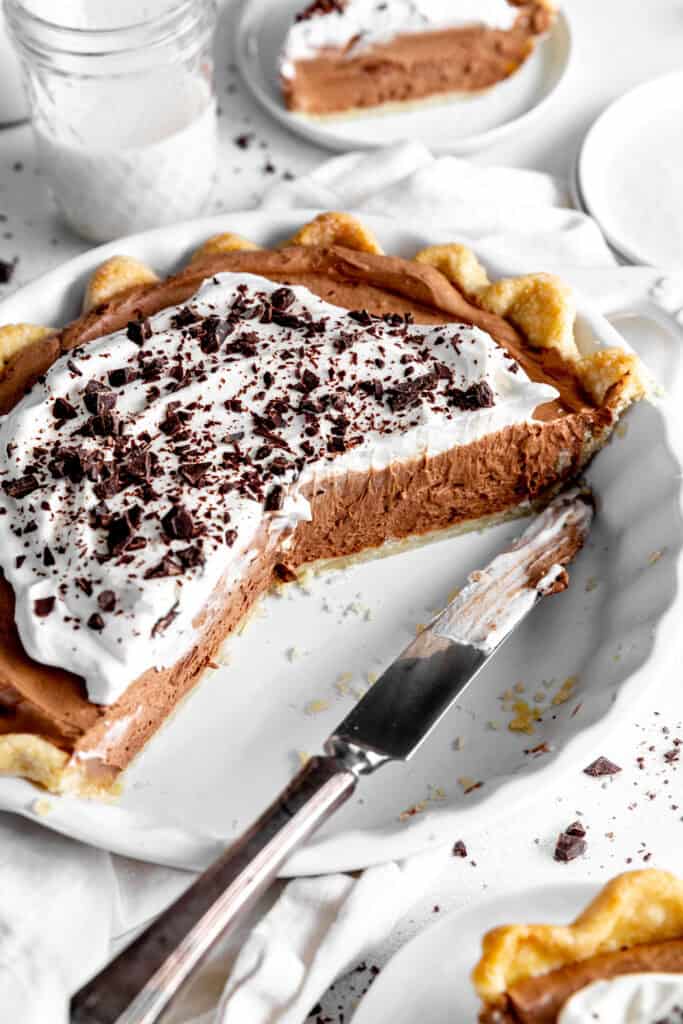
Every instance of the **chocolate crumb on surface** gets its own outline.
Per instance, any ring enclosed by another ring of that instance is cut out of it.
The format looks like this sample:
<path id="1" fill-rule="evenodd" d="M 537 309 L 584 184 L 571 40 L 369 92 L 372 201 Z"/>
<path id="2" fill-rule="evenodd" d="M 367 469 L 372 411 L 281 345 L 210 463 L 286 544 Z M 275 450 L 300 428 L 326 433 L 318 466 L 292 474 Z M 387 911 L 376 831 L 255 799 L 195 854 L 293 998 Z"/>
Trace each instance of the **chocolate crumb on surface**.
<path id="1" fill-rule="evenodd" d="M 586 832 L 585 827 L 577 821 L 570 824 L 563 832 L 558 835 L 554 851 L 554 859 L 559 862 L 569 862 L 583 855 L 587 849 L 587 843 L 585 839 Z"/>
<path id="2" fill-rule="evenodd" d="M 583 769 L 584 774 L 593 777 L 599 777 L 613 775 L 617 774 L 623 770 L 604 756 L 600 756 L 593 762 Z"/>
<path id="3" fill-rule="evenodd" d="M 463 858 L 467 857 L 468 853 L 466 846 L 463 840 L 459 840 L 454 844 L 452 852 L 453 856 Z"/>

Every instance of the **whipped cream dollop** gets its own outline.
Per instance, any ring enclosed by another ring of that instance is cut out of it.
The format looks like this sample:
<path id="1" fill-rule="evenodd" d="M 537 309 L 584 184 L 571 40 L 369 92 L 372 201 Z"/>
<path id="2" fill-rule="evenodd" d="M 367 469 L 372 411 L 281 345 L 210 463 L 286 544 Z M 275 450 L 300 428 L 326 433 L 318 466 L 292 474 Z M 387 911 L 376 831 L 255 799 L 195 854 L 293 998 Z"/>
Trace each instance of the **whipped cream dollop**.
<path id="1" fill-rule="evenodd" d="M 558 1024 L 681 1024 L 683 1020 L 683 974 L 643 973 L 596 981 L 577 992 L 567 1001 L 558 1018 Z"/>
<path id="2" fill-rule="evenodd" d="M 400 35 L 460 28 L 472 25 L 483 25 L 489 28 L 507 30 L 512 27 L 519 13 L 518 9 L 506 0 L 345 0 L 310 6 L 290 28 L 285 39 L 280 62 L 281 73 L 286 77 L 294 77 L 296 61 L 315 58 L 322 49 L 344 49 L 348 56 L 353 56 L 373 46 L 385 43 Z"/>
<path id="3" fill-rule="evenodd" d="M 91 701 L 109 705 L 145 670 L 173 665 L 197 638 L 197 619 L 216 592 L 229 592 L 273 535 L 284 545 L 298 522 L 312 517 L 306 488 L 329 477 L 439 453 L 532 418 L 535 407 L 558 396 L 553 386 L 532 382 L 521 367 L 481 329 L 460 325 L 419 326 L 396 314 L 380 318 L 331 306 L 302 287 L 283 287 L 255 275 L 224 273 L 207 280 L 190 300 L 63 355 L 0 424 L 0 521 L 4 521 L 0 564 L 16 595 L 16 623 L 25 650 L 39 662 L 62 667 L 84 677 Z"/>

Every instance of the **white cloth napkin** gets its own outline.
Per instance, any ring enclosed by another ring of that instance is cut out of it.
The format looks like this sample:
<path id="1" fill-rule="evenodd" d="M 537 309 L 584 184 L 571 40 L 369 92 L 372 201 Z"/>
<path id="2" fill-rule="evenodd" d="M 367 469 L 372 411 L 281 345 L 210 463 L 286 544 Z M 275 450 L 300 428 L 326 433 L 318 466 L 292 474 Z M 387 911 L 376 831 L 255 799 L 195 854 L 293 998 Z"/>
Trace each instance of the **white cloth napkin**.
<path id="1" fill-rule="evenodd" d="M 0 815 L 0 1017 L 15 1024 L 65 1024 L 67 993 L 78 987 L 111 953 L 113 937 L 146 922 L 186 886 L 191 877 L 181 872 L 141 865 L 97 851 L 15 818 Z M 615 263 L 596 225 L 584 215 L 560 207 L 565 193 L 552 179 L 532 171 L 481 167 L 453 157 L 434 158 L 419 144 L 407 143 L 379 152 L 352 154 L 333 159 L 295 182 L 277 185 L 265 197 L 264 206 L 350 209 L 391 216 L 401 223 L 416 221 L 435 241 L 463 237 L 476 238 L 479 249 L 524 269 L 551 269 L 555 266 L 609 267 Z M 182 1004 L 172 1013 L 168 1024 L 300 1024 L 331 982 L 383 941 L 445 864 L 449 851 L 442 850 L 366 870 L 358 877 L 339 875 L 290 882 L 249 934 L 218 949 Z"/>

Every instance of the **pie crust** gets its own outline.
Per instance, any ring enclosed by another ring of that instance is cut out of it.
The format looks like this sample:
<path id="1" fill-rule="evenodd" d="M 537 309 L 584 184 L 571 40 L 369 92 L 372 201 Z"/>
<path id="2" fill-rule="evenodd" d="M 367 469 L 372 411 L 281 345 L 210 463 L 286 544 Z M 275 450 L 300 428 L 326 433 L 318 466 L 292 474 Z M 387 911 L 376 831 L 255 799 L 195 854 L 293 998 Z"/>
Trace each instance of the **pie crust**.
<path id="1" fill-rule="evenodd" d="M 86 313 L 59 331 L 26 324 L 0 328 L 0 353 L 7 353 L 0 371 L 0 413 L 7 413 L 59 356 L 143 317 L 188 301 L 205 279 L 223 271 L 257 273 L 276 282 L 303 284 L 335 305 L 379 315 L 411 314 L 417 323 L 456 322 L 480 326 L 517 360 L 533 380 L 553 383 L 561 397 L 536 409 L 535 423 L 510 426 L 491 442 L 511 475 L 495 473 L 495 497 L 486 498 L 491 451 L 487 437 L 464 449 L 468 474 L 453 492 L 454 455 L 447 452 L 416 463 L 398 462 L 379 472 L 351 473 L 320 496 L 311 495 L 313 524 L 301 524 L 285 560 L 290 578 L 312 564 L 344 563 L 438 535 L 470 529 L 539 507 L 575 476 L 609 436 L 623 409 L 646 393 L 647 385 L 636 356 L 617 348 L 582 357 L 574 342 L 575 307 L 569 290 L 553 276 L 542 274 L 491 282 L 473 252 L 460 245 L 432 247 L 408 261 L 385 255 L 369 229 L 348 214 L 331 212 L 315 218 L 275 250 L 264 250 L 232 233 L 210 238 L 178 273 L 160 282 L 153 269 L 122 255 L 95 271 L 87 290 Z M 120 774 L 200 678 L 228 633 L 236 629 L 259 595 L 281 578 L 282 554 L 272 550 L 203 623 L 197 644 L 169 670 L 148 670 L 111 706 L 88 702 L 80 677 L 33 661 L 23 649 L 15 627 L 13 590 L 0 574 L 0 773 L 22 775 L 53 791 L 109 792 Z"/>
<path id="2" fill-rule="evenodd" d="M 680 970 L 683 966 L 683 945 L 675 941 L 683 939 L 683 880 L 665 871 L 649 869 L 621 874 L 610 881 L 573 923 L 566 925 L 513 924 L 495 928 L 483 937 L 481 958 L 473 971 L 472 980 L 484 1006 L 481 1019 L 487 1023 L 517 1021 L 523 1018 L 514 1013 L 514 1001 L 518 993 L 526 995 L 524 1020 L 555 1020 L 547 1012 L 554 985 L 568 983 L 567 970 L 583 964 L 579 987 L 597 979 L 621 973 L 618 961 L 625 951 L 631 951 L 625 965 L 628 973 L 662 969 L 656 965 L 663 961 L 671 965 L 673 951 Z M 538 1017 L 534 1016 L 527 997 L 531 991 L 540 1011 Z"/>

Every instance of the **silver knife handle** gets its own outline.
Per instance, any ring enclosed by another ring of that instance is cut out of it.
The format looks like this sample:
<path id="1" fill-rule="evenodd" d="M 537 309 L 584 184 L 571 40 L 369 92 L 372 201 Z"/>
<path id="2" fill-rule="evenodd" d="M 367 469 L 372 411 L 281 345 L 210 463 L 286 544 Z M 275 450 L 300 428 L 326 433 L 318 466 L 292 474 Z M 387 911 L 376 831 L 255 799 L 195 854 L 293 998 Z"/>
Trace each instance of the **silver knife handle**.
<path id="1" fill-rule="evenodd" d="M 71 1024 L 153 1024 L 216 941 L 232 927 L 245 909 L 268 887 L 287 858 L 303 842 L 353 793 L 358 779 L 345 761 L 334 756 L 312 758 L 280 796 L 242 836 L 173 904 L 117 957 L 74 996 L 71 1003 Z"/>

